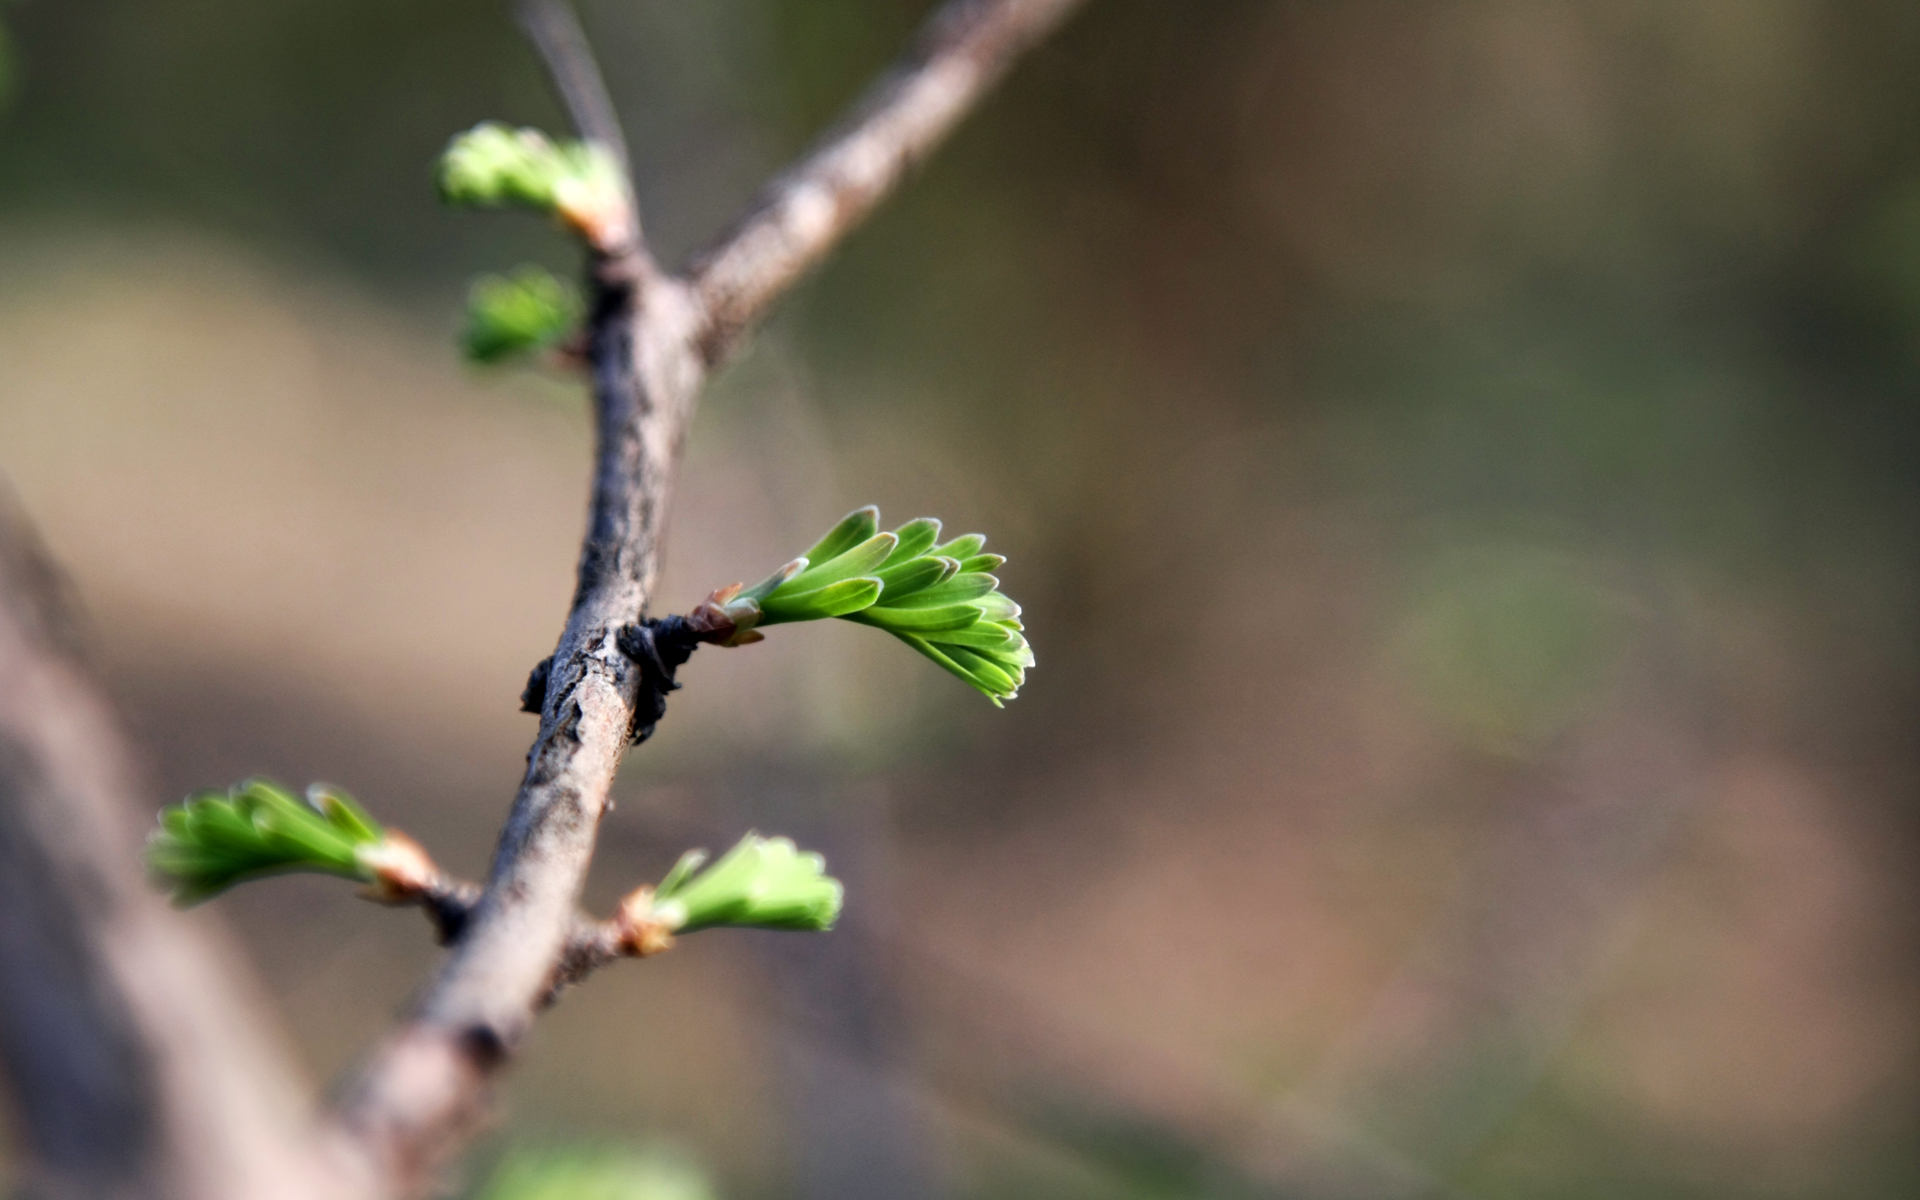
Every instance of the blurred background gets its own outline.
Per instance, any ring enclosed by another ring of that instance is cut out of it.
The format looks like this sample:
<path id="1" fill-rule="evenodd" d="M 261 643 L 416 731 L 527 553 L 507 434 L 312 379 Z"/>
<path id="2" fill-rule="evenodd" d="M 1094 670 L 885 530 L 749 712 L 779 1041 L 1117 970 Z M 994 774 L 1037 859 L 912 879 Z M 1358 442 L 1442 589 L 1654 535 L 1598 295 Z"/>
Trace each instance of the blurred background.
<path id="1" fill-rule="evenodd" d="M 1002 712 L 890 641 L 853 627 L 777 631 L 763 646 L 696 656 L 659 734 L 624 767 L 588 899 L 599 908 L 679 855 L 759 827 L 820 847 L 850 888 L 847 919 L 829 936 L 715 933 L 599 976 L 541 1023 L 497 1131 L 462 1170 L 475 1189 L 504 1153 L 672 1156 L 630 1194 L 736 1198 L 1910 1197 L 1920 1192 L 1920 958 L 1915 957 L 1916 602 L 1920 602 L 1920 8 L 1900 0 L 1208 0 L 1093 0 L 765 328 L 709 392 L 686 456 L 659 609 L 684 611 L 712 586 L 761 576 L 857 504 L 988 532 L 1040 657 L 1023 696 Z M 533 218 L 439 209 L 429 167 L 448 135 L 486 117 L 560 128 L 560 115 L 502 5 L 433 0 L 21 0 L 0 5 L 0 466 L 79 583 L 109 685 L 152 759 L 155 805 L 253 773 L 341 784 L 464 874 L 482 874 L 534 728 L 515 700 L 563 621 L 584 513 L 589 436 L 581 387 L 560 375 L 464 368 L 453 346 L 468 278 L 528 261 L 575 270 L 565 239 Z M 906 0 L 581 0 L 634 147 L 645 219 L 669 262 L 700 244 L 889 61 L 930 6 Z M 333 1079 L 383 1030 L 439 954 L 418 917 L 370 908 L 334 882 L 291 878 L 244 888 L 192 917 L 237 929 L 315 1080 Z"/>

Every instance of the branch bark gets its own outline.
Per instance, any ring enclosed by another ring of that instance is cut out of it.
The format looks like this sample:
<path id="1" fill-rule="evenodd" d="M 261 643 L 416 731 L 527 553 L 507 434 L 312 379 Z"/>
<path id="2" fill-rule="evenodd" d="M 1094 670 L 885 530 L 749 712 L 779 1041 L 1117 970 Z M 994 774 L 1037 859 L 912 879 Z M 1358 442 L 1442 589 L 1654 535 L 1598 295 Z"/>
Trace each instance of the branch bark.
<path id="1" fill-rule="evenodd" d="M 547 989 L 538 1008 L 543 1009 L 555 1002 L 562 991 L 581 982 L 593 972 L 631 954 L 626 944 L 626 932 L 616 918 L 600 920 L 583 911 L 576 911 Z M 440 874 L 419 894 L 399 904 L 413 904 L 422 909 L 442 945 L 450 945 L 460 940 L 484 893 L 484 887 L 476 883 Z"/>
<path id="2" fill-rule="evenodd" d="M 654 582 L 675 464 L 706 372 L 780 293 L 827 253 L 976 102 L 1017 56 L 1063 19 L 1080 0 L 954 0 L 937 12 L 911 54 L 868 93 L 842 125 L 762 194 L 726 236 L 680 277 L 659 273 L 640 243 L 594 260 L 588 345 L 597 418 L 597 454 L 590 511 L 572 610 L 549 667 L 539 729 L 486 886 L 444 968 L 409 1018 L 379 1047 L 343 1095 L 336 1130 L 387 1194 L 416 1194 L 431 1184 L 433 1170 L 484 1114 L 488 1084 L 520 1044 L 565 960 L 577 904 L 615 772 L 633 733 L 643 670 L 620 650 L 619 629 L 643 616 Z"/>
<path id="3" fill-rule="evenodd" d="M 302 1102 L 299 1081 L 221 945 L 162 901 L 141 876 L 136 771 L 120 729 L 81 660 L 61 579 L 8 495 L 0 490 L 0 743 L 0 1062 L 20 1103 L 18 1126 L 30 1195 L 52 1198 L 189 1198 L 196 1200 L 314 1200 L 337 1192 Z"/>

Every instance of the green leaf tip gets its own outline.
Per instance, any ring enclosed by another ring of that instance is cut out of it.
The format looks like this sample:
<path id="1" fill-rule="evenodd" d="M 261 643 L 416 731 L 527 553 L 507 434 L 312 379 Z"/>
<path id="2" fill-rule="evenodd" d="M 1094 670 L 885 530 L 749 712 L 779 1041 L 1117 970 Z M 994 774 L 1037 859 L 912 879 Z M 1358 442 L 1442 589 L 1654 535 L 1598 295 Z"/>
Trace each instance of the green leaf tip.
<path id="1" fill-rule="evenodd" d="M 476 280 L 468 295 L 467 324 L 462 336 L 462 348 L 467 359 L 487 365 L 554 345 L 565 339 L 577 326 L 584 308 L 575 288 L 542 268 L 530 265 L 521 267 L 508 276 L 489 275 Z"/>
<path id="2" fill-rule="evenodd" d="M 706 851 L 696 850 L 684 855 L 657 887 L 638 889 L 623 901 L 618 919 L 624 944 L 636 955 L 652 954 L 671 946 L 674 935 L 723 925 L 797 931 L 823 931 L 831 929 L 842 907 L 843 886 L 825 872 L 824 859 L 817 853 L 800 851 L 790 839 L 749 833 L 720 859 L 704 869 Z"/>
<path id="3" fill-rule="evenodd" d="M 454 137 L 442 155 L 437 172 L 438 191 L 445 202 L 461 207 L 526 207 L 551 213 L 602 250 L 610 250 L 632 236 L 630 194 L 616 158 L 600 144 L 582 141 L 555 142 L 536 129 L 514 129 L 497 122 L 484 122 Z"/>
<path id="4" fill-rule="evenodd" d="M 201 792 L 163 811 L 147 846 L 146 859 L 157 880 L 168 886 L 181 906 L 200 902 L 243 880 L 292 871 L 323 872 L 371 883 L 377 877 L 366 850 L 383 846 L 387 834 L 343 792 L 316 786 L 304 802 L 271 782 L 252 778 L 225 791 Z"/>
<path id="5" fill-rule="evenodd" d="M 921 517 L 887 533 L 878 532 L 879 510 L 870 506 L 852 512 L 803 555 L 752 589 L 718 592 L 708 601 L 731 632 L 726 644 L 736 645 L 760 639 L 756 627 L 836 617 L 886 630 L 984 694 L 998 706 L 1015 697 L 1035 659 L 1019 621 L 1020 607 L 999 591 L 999 580 L 990 572 L 1006 562 L 1003 556 L 983 553 L 985 537 L 971 533 L 939 545 L 940 521 Z"/>

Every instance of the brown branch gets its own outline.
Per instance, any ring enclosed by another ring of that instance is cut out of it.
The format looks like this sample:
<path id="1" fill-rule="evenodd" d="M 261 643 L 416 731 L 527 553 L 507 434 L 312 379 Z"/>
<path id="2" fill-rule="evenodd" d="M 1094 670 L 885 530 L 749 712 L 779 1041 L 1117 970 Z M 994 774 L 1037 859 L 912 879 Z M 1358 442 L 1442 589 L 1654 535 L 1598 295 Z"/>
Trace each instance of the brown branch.
<path id="1" fill-rule="evenodd" d="M 927 24 L 909 55 L 880 79 L 804 159 L 769 183 L 745 214 L 715 243 L 695 257 L 687 272 L 706 316 L 700 339 L 706 362 L 718 362 L 747 327 L 879 204 L 907 170 L 932 151 L 1022 53 L 1065 19 L 1083 0 L 951 0 Z"/>
<path id="2" fill-rule="evenodd" d="M 31 1194 L 53 1197 L 192 1197 L 196 1200 L 290 1200 L 340 1195 L 302 1106 L 297 1076 L 259 1017 L 253 994 L 205 922 L 172 912 L 141 876 L 138 773 L 117 723 L 76 653 L 70 614 L 59 579 L 25 521 L 0 490 L 0 761 L 0 1064 L 18 1100 L 18 1136 Z"/>
<path id="3" fill-rule="evenodd" d="M 539 1007 L 543 1009 L 555 1003 L 563 990 L 584 980 L 589 974 L 624 957 L 636 957 L 631 945 L 631 935 L 618 919 L 597 920 L 582 910 L 574 913 L 561 954 Z M 414 894 L 395 900 L 371 897 L 384 903 L 417 906 L 423 911 L 442 945 L 452 945 L 462 936 L 485 891 L 479 884 L 438 873 Z"/>
<path id="4" fill-rule="evenodd" d="M 652 589 L 674 466 L 707 368 L 771 300 L 863 217 L 975 102 L 1020 52 L 1061 19 L 1078 0 L 955 0 L 936 14 L 915 50 L 812 155 L 770 188 L 728 239 L 698 262 L 689 282 L 659 274 L 639 250 L 595 257 L 588 345 L 597 421 L 597 460 L 572 612 L 547 671 L 539 728 L 483 894 L 466 919 L 449 959 L 408 1020 L 379 1047 L 343 1095 L 336 1115 L 339 1132 L 389 1194 L 415 1194 L 431 1184 L 433 1170 L 485 1113 L 489 1081 L 513 1054 L 567 964 L 577 905 L 615 773 L 632 736 L 645 673 L 622 649 L 619 631 L 642 617 Z"/>
<path id="5" fill-rule="evenodd" d="M 375 1054 L 344 1098 L 338 1115 L 342 1128 L 393 1192 L 411 1194 L 429 1184 L 432 1170 L 484 1113 L 486 1084 L 521 1039 L 548 994 L 554 970 L 563 952 L 613 777 L 628 742 L 643 672 L 619 648 L 618 631 L 641 613 L 652 585 L 671 471 L 703 370 L 692 350 L 693 307 L 684 287 L 617 259 L 597 262 L 589 348 L 597 415 L 598 460 L 573 609 L 551 663 L 539 731 L 486 888 L 448 962 L 411 1017 Z"/>

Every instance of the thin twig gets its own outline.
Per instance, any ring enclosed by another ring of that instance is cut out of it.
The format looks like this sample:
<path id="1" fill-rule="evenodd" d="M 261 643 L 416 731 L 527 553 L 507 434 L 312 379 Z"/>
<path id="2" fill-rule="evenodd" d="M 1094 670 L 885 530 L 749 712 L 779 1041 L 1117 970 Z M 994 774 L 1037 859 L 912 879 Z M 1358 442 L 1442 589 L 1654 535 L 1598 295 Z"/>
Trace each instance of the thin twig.
<path id="1" fill-rule="evenodd" d="M 136 809 L 150 804 L 118 723 L 78 653 L 64 582 L 0 484 L 0 830 L 0 1070 L 19 1099 L 16 1147 L 26 1195 L 107 1197 L 189 1196 L 209 1200 L 309 1200 L 340 1195 L 301 1101 L 302 1085 L 215 928 L 172 912 L 141 875 Z"/>
<path id="2" fill-rule="evenodd" d="M 625 931 L 617 919 L 600 920 L 581 910 L 573 918 L 560 959 L 540 1007 L 550 1007 L 564 989 L 582 981 L 594 971 L 633 954 L 626 942 Z M 424 912 L 441 945 L 451 945 L 461 937 L 485 890 L 477 883 L 439 873 L 419 893 L 401 901 L 382 901 L 417 906 Z"/>
<path id="3" fill-rule="evenodd" d="M 641 222 L 626 139 L 594 55 L 568 0 L 517 0 L 516 11 L 520 25 L 540 57 L 574 127 L 583 138 L 599 144 L 615 157 L 627 192 L 624 221 L 614 223 L 621 231 L 618 244 L 595 247 L 621 263 L 621 273 L 639 278 L 652 276 L 657 271 Z"/>
<path id="4" fill-rule="evenodd" d="M 615 156 L 624 175 L 631 173 L 630 156 L 624 133 L 594 56 L 571 6 L 564 0 L 518 0 L 515 17 L 540 56 L 577 132 L 583 137 L 601 144 Z"/>
<path id="5" fill-rule="evenodd" d="M 883 199 L 908 169 L 926 156 L 978 102 L 1021 53 L 1062 22 L 1084 0 L 951 0 L 926 24 L 910 54 L 880 79 L 800 162 L 771 181 L 746 211 L 715 243 L 694 257 L 686 274 L 706 311 L 701 347 L 708 363 L 720 361 L 745 329 Z"/>
<path id="6" fill-rule="evenodd" d="M 565 979 L 579 898 L 615 772 L 628 746 L 646 675 L 621 647 L 620 630 L 643 616 L 653 583 L 675 462 L 708 367 L 751 320 L 858 220 L 953 125 L 1022 50 L 1060 20 L 1079 0 L 953 0 L 934 17 L 915 50 L 817 151 L 768 190 L 726 240 L 695 269 L 693 284 L 652 271 L 643 256 L 604 257 L 595 261 L 587 346 L 596 408 L 597 453 L 589 521 L 571 614 L 547 670 L 539 730 L 486 885 L 444 967 L 408 1020 L 383 1043 L 344 1093 L 336 1115 L 340 1138 L 390 1194 L 413 1195 L 432 1183 L 433 1171 L 484 1115 L 490 1080 L 511 1056 L 560 978 Z"/>

